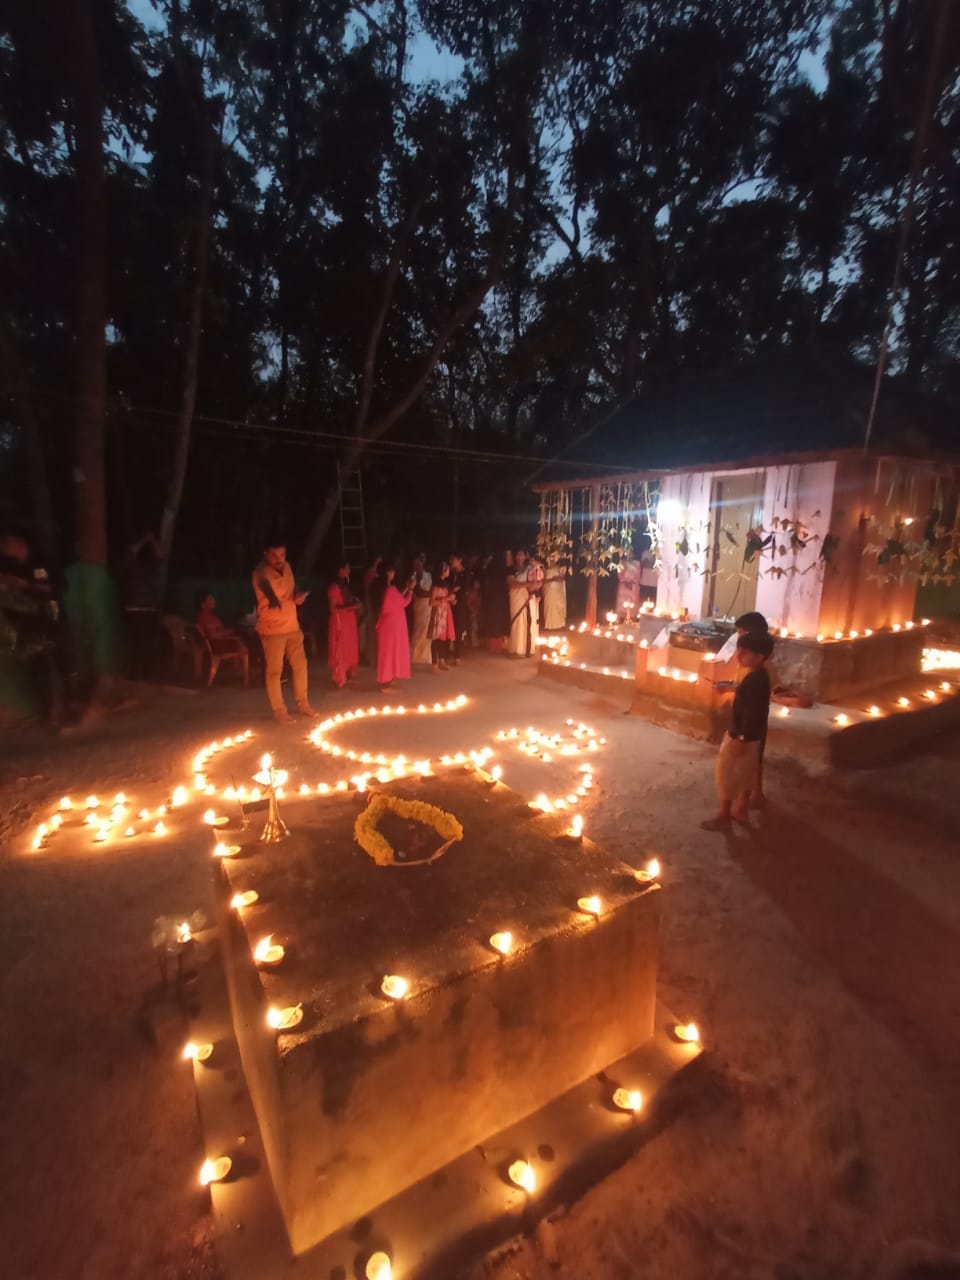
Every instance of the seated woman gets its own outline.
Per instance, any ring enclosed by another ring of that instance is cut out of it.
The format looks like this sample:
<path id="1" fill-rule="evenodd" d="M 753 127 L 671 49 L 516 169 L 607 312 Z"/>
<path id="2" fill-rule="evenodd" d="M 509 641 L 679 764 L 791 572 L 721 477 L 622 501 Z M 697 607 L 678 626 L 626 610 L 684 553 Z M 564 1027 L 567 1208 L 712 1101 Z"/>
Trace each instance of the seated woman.
<path id="1" fill-rule="evenodd" d="M 215 612 L 216 600 L 210 591 L 200 591 L 196 597 L 196 611 L 195 624 L 209 645 L 214 661 L 211 665 L 209 681 L 212 682 L 220 664 L 216 659 L 229 655 L 237 655 L 240 660 L 244 684 L 249 683 L 249 649 L 236 631 L 226 626 Z"/>

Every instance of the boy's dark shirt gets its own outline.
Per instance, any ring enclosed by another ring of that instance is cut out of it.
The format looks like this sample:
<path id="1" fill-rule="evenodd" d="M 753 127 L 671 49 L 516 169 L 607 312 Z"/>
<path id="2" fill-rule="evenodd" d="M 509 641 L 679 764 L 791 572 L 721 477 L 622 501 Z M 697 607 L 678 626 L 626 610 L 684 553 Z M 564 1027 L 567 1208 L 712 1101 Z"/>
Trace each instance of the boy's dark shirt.
<path id="1" fill-rule="evenodd" d="M 763 666 L 748 673 L 738 687 L 734 698 L 729 735 L 743 742 L 762 742 L 766 737 L 771 691 L 769 674 Z"/>

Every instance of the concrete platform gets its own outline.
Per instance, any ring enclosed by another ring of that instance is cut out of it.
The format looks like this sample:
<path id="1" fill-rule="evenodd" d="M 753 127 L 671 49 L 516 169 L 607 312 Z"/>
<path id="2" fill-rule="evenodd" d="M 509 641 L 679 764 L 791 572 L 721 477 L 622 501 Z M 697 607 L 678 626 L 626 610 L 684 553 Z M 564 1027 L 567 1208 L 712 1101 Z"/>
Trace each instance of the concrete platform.
<path id="1" fill-rule="evenodd" d="M 465 838 L 431 866 L 380 868 L 353 842 L 353 824 L 364 798 L 340 794 L 297 809 L 297 832 L 282 845 L 259 846 L 217 866 L 220 930 L 237 1042 L 273 1182 L 294 1253 L 303 1253 L 444 1168 L 650 1042 L 654 1032 L 660 892 L 657 885 L 640 885 L 618 859 L 589 842 L 567 840 L 563 818 L 535 813 L 514 793 L 461 774 L 389 784 L 393 793 L 438 804 L 461 819 Z M 283 1006 L 303 1002 L 305 1020 L 293 1034 L 279 1036 L 266 1025 L 267 1005 Z M 257 968 L 251 950 L 267 932 L 287 950 L 277 969 Z M 386 1000 L 378 987 L 386 972 L 408 978 L 412 992 L 402 1003 Z M 488 947 L 490 933 L 511 929 L 518 950 L 502 959 Z M 239 915 L 227 905 L 234 891 L 256 888 L 260 901 Z M 605 907 L 599 920 L 577 911 L 577 898 L 598 893 Z"/>
<path id="2" fill-rule="evenodd" d="M 297 1258 L 292 1256 L 232 1031 L 225 975 L 215 931 L 200 936 L 203 953 L 191 1026 L 193 1040 L 216 1044 L 211 1059 L 183 1067 L 194 1072 L 206 1155 L 230 1154 L 235 1166 L 227 1181 L 210 1186 L 217 1252 L 226 1280 L 296 1280 L 362 1276 L 367 1258 L 378 1248 L 389 1252 L 397 1280 L 451 1280 L 476 1257 L 527 1231 L 559 1205 L 571 1203 L 660 1132 L 683 1105 L 688 1092 L 677 1075 L 700 1055 L 700 1046 L 679 1042 L 671 1031 L 679 1019 L 658 1003 L 654 1033 L 642 1048 L 404 1192 Z M 518 1155 L 529 1160 L 537 1177 L 536 1191 L 528 1197 L 505 1178 L 505 1165 Z M 643 1109 L 636 1117 L 612 1106 L 612 1091 L 620 1086 L 642 1091 Z"/>

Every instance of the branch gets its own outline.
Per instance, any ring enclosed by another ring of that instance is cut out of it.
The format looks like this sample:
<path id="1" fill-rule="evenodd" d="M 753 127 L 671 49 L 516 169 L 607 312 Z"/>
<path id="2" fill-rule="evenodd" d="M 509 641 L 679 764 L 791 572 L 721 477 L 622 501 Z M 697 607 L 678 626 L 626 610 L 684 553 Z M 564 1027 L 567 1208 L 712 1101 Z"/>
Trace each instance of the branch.
<path id="1" fill-rule="evenodd" d="M 578 223 L 574 217 L 574 230 L 572 234 L 567 232 L 555 211 L 550 208 L 544 201 L 537 199 L 536 206 L 538 211 L 563 242 L 579 267 L 582 263 L 582 258 L 579 247 L 580 232 Z"/>
<path id="2" fill-rule="evenodd" d="M 362 436 L 368 417 L 373 391 L 376 357 L 382 333 L 393 298 L 407 247 L 419 221 L 426 196 L 422 193 L 417 195 L 397 236 L 384 278 L 380 303 L 369 332 L 361 380 L 361 391 L 353 430 L 357 436 Z"/>

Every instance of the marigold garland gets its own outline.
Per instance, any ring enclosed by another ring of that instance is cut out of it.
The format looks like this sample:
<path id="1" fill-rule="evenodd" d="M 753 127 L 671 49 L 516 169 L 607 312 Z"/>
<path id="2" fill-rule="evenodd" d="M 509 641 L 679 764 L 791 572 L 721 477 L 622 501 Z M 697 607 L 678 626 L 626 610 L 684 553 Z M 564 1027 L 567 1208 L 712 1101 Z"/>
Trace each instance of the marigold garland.
<path id="1" fill-rule="evenodd" d="M 420 862 L 429 862 L 440 856 L 451 844 L 463 838 L 463 828 L 454 815 L 422 801 L 408 800 L 378 792 L 372 795 L 366 807 L 356 819 L 354 830 L 355 839 L 362 849 L 380 866 L 401 865 L 416 865 L 412 862 L 397 863 L 394 849 L 379 830 L 378 822 L 385 813 L 392 813 L 404 819 L 418 822 L 435 830 L 445 843 L 429 858 L 416 860 Z"/>

